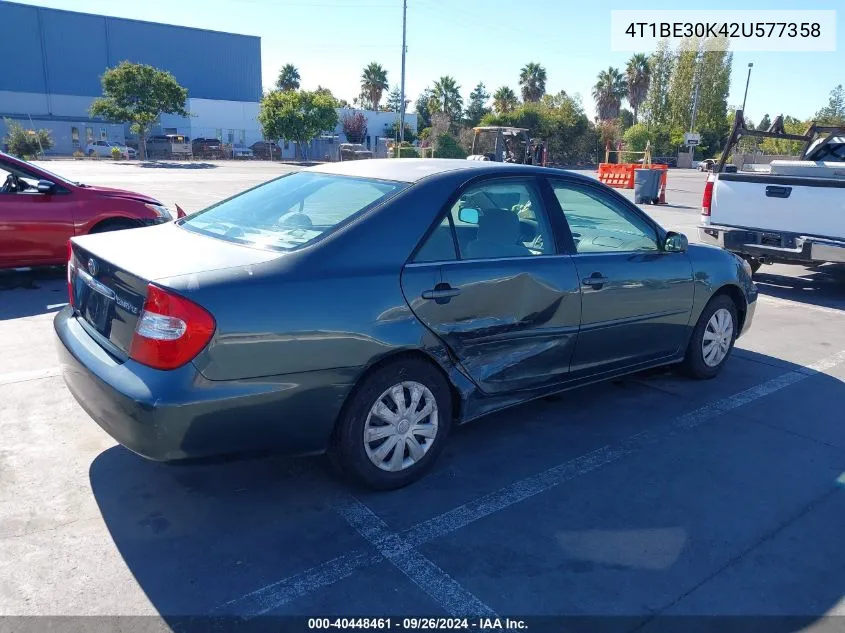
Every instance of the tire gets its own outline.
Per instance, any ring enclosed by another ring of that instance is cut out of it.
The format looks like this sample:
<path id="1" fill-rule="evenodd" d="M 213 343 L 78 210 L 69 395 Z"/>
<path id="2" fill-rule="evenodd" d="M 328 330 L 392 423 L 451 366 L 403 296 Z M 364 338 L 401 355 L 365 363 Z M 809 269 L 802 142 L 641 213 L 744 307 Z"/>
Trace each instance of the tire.
<path id="1" fill-rule="evenodd" d="M 417 358 L 402 358 L 388 363 L 364 378 L 351 395 L 339 417 L 330 448 L 330 457 L 343 474 L 351 476 L 356 482 L 373 489 L 386 490 L 401 488 L 419 479 L 430 469 L 445 444 L 452 422 L 451 396 L 448 384 L 440 372 L 429 363 Z M 414 389 L 419 393 L 417 414 L 436 404 L 436 409 L 419 420 L 415 426 L 413 417 L 398 417 L 392 422 L 371 413 L 380 402 L 386 414 L 397 414 L 396 398 L 390 393 L 398 387 L 402 387 L 401 398 L 409 411 Z M 369 442 L 365 442 L 365 432 L 377 436 Z M 401 442 L 402 458 L 395 457 Z M 390 470 L 397 467 L 397 459 L 402 459 L 396 470 Z M 416 427 L 421 433 L 412 433 Z"/>
<path id="2" fill-rule="evenodd" d="M 115 231 L 134 228 L 138 228 L 138 224 L 130 220 L 120 219 L 115 219 L 111 220 L 105 220 L 94 226 L 88 234 L 94 234 Z"/>
<path id="3" fill-rule="evenodd" d="M 738 313 L 736 305 L 728 295 L 717 295 L 710 300 L 702 312 L 694 329 L 681 367 L 684 372 L 691 377 L 699 379 L 709 379 L 715 377 L 721 370 L 730 356 L 738 333 Z M 721 350 L 714 351 L 712 357 L 709 351 L 713 345 L 719 345 L 719 338 L 723 333 L 726 338 L 722 338 Z M 711 340 L 714 336 L 716 342 L 708 346 L 708 354 L 705 354 L 705 337 L 706 333 Z M 723 324 L 726 316 L 730 318 L 730 323 L 720 328 L 720 320 Z M 727 331 L 730 327 L 729 336 Z"/>

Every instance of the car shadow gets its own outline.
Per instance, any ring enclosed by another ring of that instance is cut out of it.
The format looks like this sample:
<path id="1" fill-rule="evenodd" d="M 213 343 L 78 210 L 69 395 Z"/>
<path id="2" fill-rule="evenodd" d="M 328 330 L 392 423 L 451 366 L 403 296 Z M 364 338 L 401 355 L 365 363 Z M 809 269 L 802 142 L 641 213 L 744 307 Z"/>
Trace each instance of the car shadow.
<path id="1" fill-rule="evenodd" d="M 772 297 L 845 311 L 845 264 L 821 264 L 809 267 L 791 266 L 787 268 L 764 266 L 754 275 L 754 281 L 761 294 Z"/>
<path id="2" fill-rule="evenodd" d="M 0 271 L 0 320 L 14 319 L 59 311 L 67 303 L 67 290 L 64 267 L 45 267 L 22 270 L 10 270 Z"/>
<path id="3" fill-rule="evenodd" d="M 141 161 L 135 163 L 117 163 L 125 165 L 136 166 L 143 168 L 181 169 L 183 170 L 198 169 L 210 169 L 217 168 L 217 165 L 205 162 L 175 162 L 151 160 Z"/>
<path id="4" fill-rule="evenodd" d="M 395 529 L 402 529 L 576 457 L 622 441 L 648 428 L 668 425 L 680 415 L 702 405 L 670 392 L 702 394 L 701 384 L 664 372 L 652 372 L 527 403 L 456 429 L 432 474 L 408 488 L 382 494 L 352 488 L 329 469 L 323 457 L 293 458 L 269 457 L 215 464 L 165 465 L 147 461 L 118 446 L 97 455 L 89 469 L 90 483 L 102 517 L 121 556 L 155 609 L 176 630 L 184 630 L 185 618 L 221 614 L 248 617 L 238 606 L 255 591 L 356 550 L 372 551 L 333 510 L 336 501 L 351 492 Z M 737 481 L 730 493 L 701 488 L 692 497 L 678 488 L 685 502 L 669 496 L 661 504 L 673 511 L 680 530 L 701 540 L 681 553 L 693 558 L 697 549 L 710 547 L 707 530 L 727 519 L 739 526 L 756 522 L 760 532 L 773 528 L 758 518 L 760 505 L 775 505 L 787 492 L 774 486 L 761 489 Z M 355 615 L 359 598 L 375 613 L 390 613 L 405 588 L 398 586 L 378 599 L 378 573 L 353 571 L 335 579 L 344 586 L 327 585 L 314 596 L 301 587 L 283 612 L 298 614 L 317 609 L 309 597 L 341 614 Z M 710 560 L 701 567 L 681 559 L 662 568 L 616 565 L 614 581 L 655 593 L 696 588 L 714 569 Z M 785 372 L 807 370 L 799 365 L 772 366 L 770 357 L 749 352 L 743 365 L 705 384 L 709 398 L 724 398 Z M 638 525 L 627 524 L 613 512 L 584 509 L 568 511 L 562 502 L 553 517 L 538 515 L 531 520 L 539 525 L 548 520 L 550 530 L 637 531 Z M 602 479 L 602 470 L 567 486 L 564 496 L 584 490 L 622 509 L 632 504 L 631 489 L 620 490 Z M 530 604 L 559 604 L 559 592 L 593 568 L 574 560 L 542 573 L 552 574 L 548 593 Z M 806 612 L 823 614 L 845 595 L 845 565 L 835 574 L 830 565 L 823 570 L 825 582 Z M 816 556 L 841 549 L 839 528 L 810 533 L 791 527 Z M 741 474 L 765 461 L 767 473 L 783 455 L 766 456 L 764 444 L 753 460 L 741 452 L 718 468 Z M 845 383 L 821 374 L 814 388 L 830 403 L 845 399 Z M 519 558 L 507 546 L 501 564 L 504 571 L 539 565 L 541 557 Z M 714 614 L 743 612 L 744 593 L 735 590 L 717 598 L 724 602 Z M 500 537 L 510 544 L 511 536 L 487 532 L 485 521 L 463 529 L 494 545 Z M 786 576 L 799 584 L 811 570 L 785 565 L 763 578 Z M 445 569 L 449 574 L 473 566 L 489 565 L 471 552 Z M 785 442 L 785 466 L 805 458 L 807 446 Z M 646 496 L 653 494 L 655 482 L 633 470 L 629 476 Z M 760 570 L 750 567 L 742 581 L 758 587 Z M 815 491 L 800 487 L 807 481 L 799 477 L 790 494 L 811 496 Z M 692 438 L 679 447 L 681 451 L 703 451 Z M 708 505 L 715 494 L 729 503 L 714 510 Z M 595 615 L 624 615 L 623 605 Z M 788 559 L 791 552 L 778 550 L 769 560 Z M 706 479 L 713 474 L 691 467 L 695 477 Z M 656 378 L 662 382 L 659 391 L 644 384 Z M 746 547 L 743 537 L 722 546 Z M 512 589 L 496 585 L 500 600 Z M 814 615 L 800 618 L 803 627 L 816 620 Z M 516 530 L 522 519 L 510 513 Z M 547 556 L 563 556 L 556 549 Z M 743 430 L 732 430 L 746 440 Z"/>

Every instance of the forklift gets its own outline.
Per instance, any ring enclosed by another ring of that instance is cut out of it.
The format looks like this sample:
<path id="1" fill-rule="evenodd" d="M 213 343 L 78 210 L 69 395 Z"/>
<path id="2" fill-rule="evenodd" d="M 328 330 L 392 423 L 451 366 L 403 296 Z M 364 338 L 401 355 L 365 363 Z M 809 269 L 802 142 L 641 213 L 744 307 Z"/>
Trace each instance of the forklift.
<path id="1" fill-rule="evenodd" d="M 522 128 L 502 126 L 480 126 L 473 128 L 474 135 L 473 139 L 472 152 L 467 160 L 477 160 L 521 164 L 540 165 L 544 166 L 546 162 L 546 151 L 545 144 L 541 141 L 529 138 L 527 128 Z"/>

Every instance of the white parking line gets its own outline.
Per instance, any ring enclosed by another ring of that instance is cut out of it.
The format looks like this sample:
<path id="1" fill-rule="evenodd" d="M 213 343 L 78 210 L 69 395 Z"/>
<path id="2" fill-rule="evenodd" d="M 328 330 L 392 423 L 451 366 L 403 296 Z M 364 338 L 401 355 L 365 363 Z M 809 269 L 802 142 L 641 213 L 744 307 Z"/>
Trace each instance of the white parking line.
<path id="1" fill-rule="evenodd" d="M 389 561 L 450 614 L 455 617 L 487 616 L 497 618 L 494 611 L 411 545 L 408 541 L 391 532 L 387 524 L 357 499 L 351 498 L 338 507 L 337 511 L 366 539 Z"/>
<path id="2" fill-rule="evenodd" d="M 806 311 L 817 312 L 843 317 L 845 317 L 845 307 L 839 308 L 818 305 L 765 295 L 758 295 L 758 302 L 783 308 L 794 308 Z"/>
<path id="3" fill-rule="evenodd" d="M 61 374 L 61 368 L 57 366 L 36 370 L 15 372 L 0 374 L 0 386 L 15 383 L 41 379 L 57 376 Z"/>
<path id="4" fill-rule="evenodd" d="M 839 365 L 845 361 L 845 350 L 808 366 L 790 371 L 744 391 L 703 406 L 668 423 L 631 436 L 613 445 L 606 446 L 535 475 L 519 481 L 418 524 L 397 535 L 398 542 L 414 547 L 462 528 L 490 515 L 621 459 L 649 445 L 700 425 L 724 413 L 745 405 Z M 366 549 L 359 549 L 295 575 L 268 585 L 218 607 L 213 611 L 238 615 L 247 619 L 271 612 L 297 598 L 349 576 L 357 569 L 376 564 L 388 556 L 377 543 L 373 543 L 381 554 L 374 555 Z M 391 535 L 385 526 L 383 534 Z M 370 524 L 364 524 L 369 530 L 373 529 Z"/>

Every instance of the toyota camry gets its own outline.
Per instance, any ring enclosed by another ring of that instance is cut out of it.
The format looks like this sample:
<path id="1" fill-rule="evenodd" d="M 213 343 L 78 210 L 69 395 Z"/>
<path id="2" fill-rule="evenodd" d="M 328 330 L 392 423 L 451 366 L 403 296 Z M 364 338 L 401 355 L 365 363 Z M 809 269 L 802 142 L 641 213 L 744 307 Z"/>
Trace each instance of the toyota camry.
<path id="1" fill-rule="evenodd" d="M 125 232 L 74 237 L 68 247 L 69 305 L 54 318 L 66 384 L 87 413 L 122 445 L 152 460 L 175 461 L 268 450 L 302 454 L 328 452 L 348 476 L 373 488 L 396 488 L 410 483 L 431 468 L 454 425 L 552 393 L 662 365 L 676 365 L 692 378 L 712 378 L 723 368 L 737 339 L 752 323 L 757 293 L 746 262 L 719 248 L 688 244 L 684 235 L 665 230 L 622 195 L 588 177 L 561 170 L 486 162 L 431 159 L 388 159 L 320 165 L 280 177 L 175 222 Z"/>

